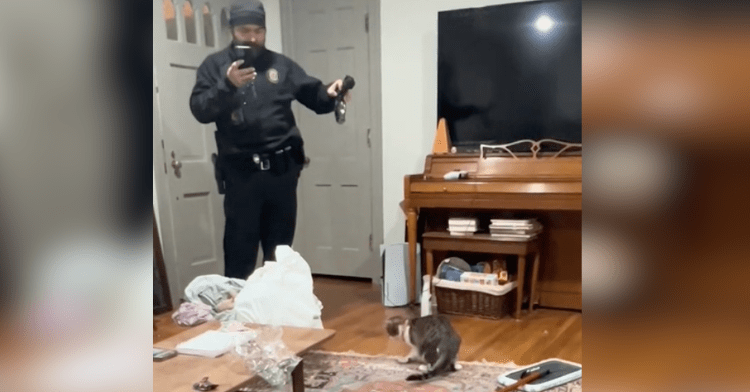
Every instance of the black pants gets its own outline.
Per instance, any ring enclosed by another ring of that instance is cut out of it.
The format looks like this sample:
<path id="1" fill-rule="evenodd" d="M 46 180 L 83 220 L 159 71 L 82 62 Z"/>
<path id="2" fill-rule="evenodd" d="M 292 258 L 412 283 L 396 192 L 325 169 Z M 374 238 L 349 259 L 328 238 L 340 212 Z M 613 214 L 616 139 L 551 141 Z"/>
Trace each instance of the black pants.
<path id="1" fill-rule="evenodd" d="M 265 260 L 275 260 L 274 252 L 277 245 L 292 245 L 296 224 L 297 205 L 296 190 L 299 176 L 302 166 L 284 153 L 279 159 L 271 160 L 270 170 L 259 170 L 250 157 L 228 159 L 223 167 L 226 185 L 224 205 L 226 221 L 224 237 L 225 276 L 233 278 L 246 279 L 254 271 L 260 242 Z"/>

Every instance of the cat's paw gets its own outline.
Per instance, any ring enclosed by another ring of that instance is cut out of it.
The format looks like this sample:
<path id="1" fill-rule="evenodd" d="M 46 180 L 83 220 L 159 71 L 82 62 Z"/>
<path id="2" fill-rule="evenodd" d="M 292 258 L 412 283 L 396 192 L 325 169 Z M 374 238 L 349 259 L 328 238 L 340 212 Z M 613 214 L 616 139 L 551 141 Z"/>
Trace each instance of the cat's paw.
<path id="1" fill-rule="evenodd" d="M 398 363 L 402 364 L 406 364 L 410 362 L 410 358 L 406 357 L 404 358 L 399 358 L 397 359 Z"/>
<path id="2" fill-rule="evenodd" d="M 413 375 L 409 375 L 406 379 L 406 381 L 414 381 L 423 380 L 425 379 L 424 375 L 420 374 L 411 374 Z"/>
<path id="3" fill-rule="evenodd" d="M 427 372 L 428 368 L 426 364 L 421 364 L 420 366 L 419 364 L 418 370 L 422 372 Z"/>
<path id="4" fill-rule="evenodd" d="M 454 365 L 454 369 L 456 370 L 460 370 L 462 369 L 462 365 L 461 365 L 457 363 L 455 364 Z"/>

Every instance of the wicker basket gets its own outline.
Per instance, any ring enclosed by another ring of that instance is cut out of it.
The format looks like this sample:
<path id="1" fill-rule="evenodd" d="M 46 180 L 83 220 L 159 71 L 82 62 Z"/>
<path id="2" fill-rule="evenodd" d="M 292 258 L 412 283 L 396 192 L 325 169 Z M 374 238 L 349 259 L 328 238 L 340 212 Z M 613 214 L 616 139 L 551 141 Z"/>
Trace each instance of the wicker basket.
<path id="1" fill-rule="evenodd" d="M 510 290 L 502 294 L 492 294 L 481 291 L 473 290 L 476 286 L 468 283 L 450 282 L 433 277 L 432 285 L 434 289 L 438 313 L 472 316 L 494 319 L 500 319 L 512 314 L 511 310 L 516 301 L 517 288 L 515 283 L 508 283 Z M 449 259 L 445 259 L 438 267 L 438 271 L 441 271 L 442 267 Z"/>
<path id="2" fill-rule="evenodd" d="M 517 290 L 514 289 L 503 295 L 494 295 L 482 292 L 441 287 L 435 285 L 435 290 L 438 312 L 440 313 L 473 316 L 494 319 L 500 319 L 511 314 L 511 307 L 515 300 Z"/>

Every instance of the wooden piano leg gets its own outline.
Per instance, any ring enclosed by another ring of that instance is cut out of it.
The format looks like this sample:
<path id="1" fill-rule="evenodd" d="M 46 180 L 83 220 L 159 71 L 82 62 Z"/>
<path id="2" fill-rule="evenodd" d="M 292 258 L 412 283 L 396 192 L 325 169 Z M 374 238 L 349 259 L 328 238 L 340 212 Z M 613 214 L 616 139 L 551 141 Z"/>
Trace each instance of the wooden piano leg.
<path id="1" fill-rule="evenodd" d="M 409 264 L 410 278 L 408 283 L 409 291 L 409 303 L 416 303 L 415 289 L 414 284 L 416 277 L 416 252 L 417 230 L 417 214 L 415 209 L 410 208 L 407 212 L 407 233 L 409 252 Z"/>
<path id="2" fill-rule="evenodd" d="M 433 253 L 431 249 L 428 250 L 426 250 L 426 272 L 427 273 L 423 274 L 428 276 L 428 288 L 431 294 L 434 295 L 431 282 L 434 268 L 433 270 Z"/>
<path id="3" fill-rule="evenodd" d="M 529 312 L 533 311 L 534 302 L 536 297 L 536 288 L 537 284 L 538 274 L 540 259 L 540 251 L 536 251 L 532 269 L 531 286 L 530 288 Z"/>
<path id="4" fill-rule="evenodd" d="M 518 258 L 517 286 L 517 296 L 515 316 L 516 319 L 520 319 L 522 302 L 523 298 L 526 262 L 525 261 L 526 255 L 519 255 Z"/>

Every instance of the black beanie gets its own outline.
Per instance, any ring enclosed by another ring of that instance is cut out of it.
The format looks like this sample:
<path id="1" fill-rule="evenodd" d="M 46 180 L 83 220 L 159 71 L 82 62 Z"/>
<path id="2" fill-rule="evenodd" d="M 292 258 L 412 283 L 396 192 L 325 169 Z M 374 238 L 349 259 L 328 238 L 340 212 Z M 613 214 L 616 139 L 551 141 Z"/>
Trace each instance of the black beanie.
<path id="1" fill-rule="evenodd" d="M 231 6 L 230 10 L 229 25 L 234 26 L 249 24 L 258 25 L 265 28 L 265 13 L 263 5 L 260 1 L 254 0 L 237 1 Z"/>

